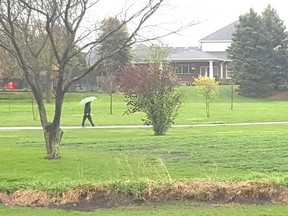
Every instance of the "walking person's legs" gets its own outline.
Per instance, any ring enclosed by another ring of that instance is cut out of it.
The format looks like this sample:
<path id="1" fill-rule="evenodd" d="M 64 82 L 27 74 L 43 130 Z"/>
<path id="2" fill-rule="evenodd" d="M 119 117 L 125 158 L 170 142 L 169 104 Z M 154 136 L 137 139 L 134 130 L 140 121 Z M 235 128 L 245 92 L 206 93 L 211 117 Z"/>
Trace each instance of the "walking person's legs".
<path id="1" fill-rule="evenodd" d="M 82 120 L 82 126 L 83 128 L 87 117 L 85 113 Z"/>
<path id="2" fill-rule="evenodd" d="M 87 115 L 87 117 L 89 121 L 93 127 L 95 126 L 92 120 L 92 119 L 91 115 Z"/>

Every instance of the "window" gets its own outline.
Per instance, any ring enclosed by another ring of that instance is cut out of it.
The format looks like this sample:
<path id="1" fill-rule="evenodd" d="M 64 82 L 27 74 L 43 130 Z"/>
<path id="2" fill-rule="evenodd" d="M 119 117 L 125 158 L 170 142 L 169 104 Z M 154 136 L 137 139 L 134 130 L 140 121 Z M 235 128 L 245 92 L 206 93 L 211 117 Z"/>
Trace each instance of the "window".
<path id="1" fill-rule="evenodd" d="M 189 73 L 189 69 L 188 65 L 182 65 L 182 72 L 186 74 Z"/>
<path id="2" fill-rule="evenodd" d="M 200 69 L 200 75 L 203 76 L 209 76 L 209 66 L 201 66 Z M 219 67 L 217 66 L 213 66 L 213 77 L 219 77 Z"/>
<path id="3" fill-rule="evenodd" d="M 203 76 L 208 76 L 209 72 L 209 67 L 207 66 L 201 66 L 200 69 L 200 75 Z"/>
<path id="4" fill-rule="evenodd" d="M 196 74 L 196 67 L 193 65 L 189 65 L 189 73 L 194 74 Z"/>
<path id="5" fill-rule="evenodd" d="M 196 67 L 194 65 L 188 64 L 177 64 L 175 67 L 176 73 L 179 74 L 196 74 Z"/>
<path id="6" fill-rule="evenodd" d="M 182 73 L 181 65 L 176 65 L 175 69 L 177 74 Z"/>

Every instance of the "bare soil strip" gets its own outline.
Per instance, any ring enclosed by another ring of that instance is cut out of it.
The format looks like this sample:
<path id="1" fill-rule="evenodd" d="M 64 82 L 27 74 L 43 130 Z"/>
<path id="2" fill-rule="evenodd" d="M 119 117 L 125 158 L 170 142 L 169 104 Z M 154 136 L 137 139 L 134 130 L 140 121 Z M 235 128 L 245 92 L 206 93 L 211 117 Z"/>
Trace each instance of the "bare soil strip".
<path id="1" fill-rule="evenodd" d="M 249 204 L 280 203 L 288 203 L 288 188 L 278 185 L 274 185 L 269 183 L 257 182 L 223 183 L 218 183 L 207 181 L 194 182 L 176 182 L 167 187 L 163 185 L 156 186 L 152 184 L 136 195 L 121 193 L 104 187 L 82 188 L 71 189 L 66 192 L 56 196 L 51 196 L 46 192 L 34 190 L 19 190 L 8 193 L 0 193 L 0 202 L 4 205 L 31 206 L 36 207 L 44 207 L 65 209 L 83 211 L 93 211 L 100 208 L 109 208 L 118 206 L 139 205 L 150 203 L 162 203 L 185 200 L 206 202 L 213 203 L 245 203 Z"/>

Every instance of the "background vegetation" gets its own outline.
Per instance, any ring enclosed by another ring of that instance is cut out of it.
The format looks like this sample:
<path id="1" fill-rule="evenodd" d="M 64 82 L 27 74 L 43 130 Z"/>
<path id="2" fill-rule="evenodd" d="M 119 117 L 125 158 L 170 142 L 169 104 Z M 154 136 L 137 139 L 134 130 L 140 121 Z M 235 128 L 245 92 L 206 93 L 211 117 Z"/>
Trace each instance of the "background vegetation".
<path id="1" fill-rule="evenodd" d="M 234 107 L 231 111 L 230 97 L 231 99 L 231 91 L 229 86 L 220 86 L 219 91 L 219 95 L 211 105 L 210 110 L 211 117 L 206 118 L 205 104 L 202 99 L 198 96 L 194 87 L 189 86 L 180 88 L 184 94 L 184 98 L 182 106 L 179 111 L 179 115 L 175 120 L 176 124 L 220 123 L 250 122 L 275 121 L 287 121 L 288 117 L 286 113 L 288 109 L 288 104 L 285 98 L 281 100 L 265 99 L 257 99 L 242 97 L 234 93 Z M 127 108 L 123 94 L 115 94 L 113 101 L 113 114 L 111 115 L 109 111 L 110 109 L 109 95 L 104 93 L 68 93 L 65 97 L 63 108 L 63 113 L 61 125 L 80 126 L 83 114 L 83 106 L 79 105 L 80 100 L 88 96 L 95 95 L 98 99 L 92 103 L 92 116 L 97 125 L 141 125 L 144 117 L 144 113 L 136 113 L 129 115 L 122 115 Z M 33 120 L 32 109 L 32 95 L 28 92 L 0 92 L 0 126 L 40 126 L 39 119 Z M 47 111 L 49 116 L 53 114 L 54 104 L 47 104 Z M 35 114 L 37 111 L 36 105 L 34 106 Z"/>
<path id="2" fill-rule="evenodd" d="M 231 45 L 228 49 L 228 55 L 231 62 L 233 74 L 237 79 L 238 84 L 240 85 L 239 90 L 240 94 L 249 97 L 265 97 L 273 95 L 278 90 L 283 88 L 287 89 L 287 52 L 287 41 L 288 35 L 283 20 L 281 20 L 275 9 L 268 5 L 261 14 L 256 13 L 253 9 L 250 9 L 249 13 L 239 16 L 239 21 L 236 26 L 236 30 L 233 35 Z"/>

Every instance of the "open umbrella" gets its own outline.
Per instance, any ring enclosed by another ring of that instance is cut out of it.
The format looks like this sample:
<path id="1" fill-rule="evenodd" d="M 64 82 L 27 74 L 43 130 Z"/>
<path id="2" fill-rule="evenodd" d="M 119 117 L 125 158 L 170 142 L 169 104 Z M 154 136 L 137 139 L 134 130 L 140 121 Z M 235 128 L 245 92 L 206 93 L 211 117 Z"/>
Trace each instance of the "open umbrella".
<path id="1" fill-rule="evenodd" d="M 95 101 L 93 100 L 98 99 L 96 97 L 92 96 L 88 97 L 87 97 L 81 100 L 79 104 L 82 105 L 87 103 L 90 102 Z"/>

